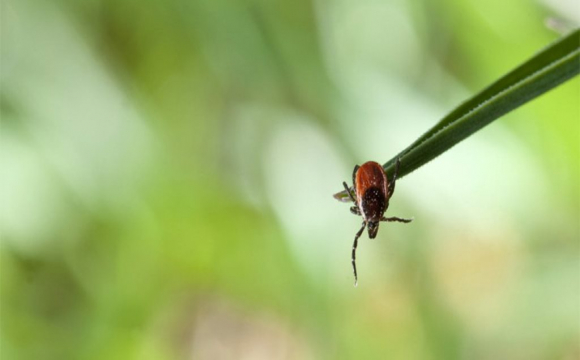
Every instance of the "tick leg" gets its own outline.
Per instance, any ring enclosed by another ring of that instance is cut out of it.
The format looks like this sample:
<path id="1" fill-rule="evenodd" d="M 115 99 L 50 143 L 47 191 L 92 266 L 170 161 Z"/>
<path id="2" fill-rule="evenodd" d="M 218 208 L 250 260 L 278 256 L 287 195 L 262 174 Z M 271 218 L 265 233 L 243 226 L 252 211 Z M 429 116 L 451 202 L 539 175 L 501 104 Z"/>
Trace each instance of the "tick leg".
<path id="1" fill-rule="evenodd" d="M 356 233 L 352 250 L 352 263 L 354 274 L 355 279 L 355 283 L 354 286 L 356 287 L 358 283 L 357 271 L 356 266 L 356 251 L 358 244 L 358 240 L 359 238 L 363 232 L 366 226 L 366 222 L 363 222 L 361 229 Z"/>
<path id="2" fill-rule="evenodd" d="M 355 165 L 353 172 L 353 173 L 352 177 L 353 189 L 356 189 L 356 174 L 358 170 L 360 167 L 359 165 Z"/>
<path id="3" fill-rule="evenodd" d="M 356 201 L 347 184 L 345 183 L 347 182 L 343 182 L 343 185 L 347 193 L 352 201 L 356 203 Z"/>
<path id="4" fill-rule="evenodd" d="M 359 210 L 358 206 L 354 206 L 350 208 L 351 213 L 355 214 L 356 215 L 361 215 L 360 208 Z"/>
<path id="5" fill-rule="evenodd" d="M 399 222 L 408 223 L 412 221 L 414 219 L 406 219 L 395 217 L 391 217 L 387 218 L 383 217 L 379 220 L 381 221 L 390 222 L 395 222 L 393 221 Z"/>
<path id="6" fill-rule="evenodd" d="M 392 179 L 389 183 L 388 188 L 388 194 L 387 198 L 390 198 L 393 194 L 395 189 L 395 185 L 399 169 L 400 165 L 400 161 L 398 157 L 397 159 Z"/>

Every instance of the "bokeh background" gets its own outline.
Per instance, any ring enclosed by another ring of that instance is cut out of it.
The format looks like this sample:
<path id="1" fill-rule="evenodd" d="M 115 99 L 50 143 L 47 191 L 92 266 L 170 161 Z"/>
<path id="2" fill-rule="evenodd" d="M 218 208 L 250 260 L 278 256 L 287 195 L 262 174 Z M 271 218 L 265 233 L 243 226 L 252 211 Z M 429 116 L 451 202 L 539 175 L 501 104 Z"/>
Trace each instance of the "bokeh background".
<path id="1" fill-rule="evenodd" d="M 399 182 L 388 214 L 416 218 L 412 224 L 384 224 L 374 241 L 363 235 L 358 250 L 359 286 L 354 289 L 349 250 L 361 221 L 331 197 L 351 175 L 354 164 L 372 160 L 384 163 L 413 141 L 452 108 L 559 37 L 561 32 L 580 23 L 579 4 L 572 0 L 511 1 L 297 0 L 293 1 L 185 0 L 3 0 L 1 10 L 1 309 L 1 359 L 577 359 L 580 355 L 580 82 L 576 78 L 504 117 Z"/>

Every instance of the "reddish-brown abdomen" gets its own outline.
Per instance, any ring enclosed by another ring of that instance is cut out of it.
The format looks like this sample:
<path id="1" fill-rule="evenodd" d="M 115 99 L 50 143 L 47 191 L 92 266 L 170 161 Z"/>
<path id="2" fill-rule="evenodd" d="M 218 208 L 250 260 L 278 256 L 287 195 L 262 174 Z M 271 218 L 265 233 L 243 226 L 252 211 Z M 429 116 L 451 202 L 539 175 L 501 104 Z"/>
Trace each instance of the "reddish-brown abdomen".
<path id="1" fill-rule="evenodd" d="M 364 163 L 357 171 L 356 176 L 356 191 L 357 195 L 363 195 L 365 191 L 370 188 L 377 188 L 381 189 L 385 197 L 387 193 L 387 189 L 388 181 L 386 175 L 381 165 L 372 161 Z"/>
<path id="2" fill-rule="evenodd" d="M 364 164 L 357 170 L 355 179 L 356 183 L 355 189 L 357 197 L 358 205 L 362 212 L 365 219 L 370 220 L 380 219 L 384 213 L 388 205 L 387 200 L 387 195 L 388 179 L 381 165 L 375 162 L 369 161 Z"/>

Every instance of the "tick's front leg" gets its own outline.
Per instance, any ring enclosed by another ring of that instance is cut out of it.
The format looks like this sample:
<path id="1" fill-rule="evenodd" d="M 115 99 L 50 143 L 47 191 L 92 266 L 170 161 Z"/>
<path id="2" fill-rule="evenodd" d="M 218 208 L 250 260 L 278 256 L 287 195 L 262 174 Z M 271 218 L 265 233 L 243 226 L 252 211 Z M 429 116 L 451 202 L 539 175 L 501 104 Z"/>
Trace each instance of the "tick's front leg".
<path id="1" fill-rule="evenodd" d="M 358 170 L 360 167 L 359 165 L 355 165 L 353 172 L 352 178 L 353 188 L 354 189 L 356 189 L 357 184 L 356 183 L 356 174 Z"/>
<path id="2" fill-rule="evenodd" d="M 346 183 L 347 182 L 343 182 L 343 185 L 345 189 L 351 200 L 355 203 L 356 203 L 355 196 L 354 198 L 353 194 Z"/>
<path id="3" fill-rule="evenodd" d="M 363 222 L 361 229 L 356 233 L 353 245 L 351 256 L 351 261 L 352 263 L 355 280 L 354 286 L 356 287 L 358 283 L 357 269 L 356 266 L 356 251 L 358 244 L 358 240 L 364 230 L 366 226 L 366 222 Z"/>

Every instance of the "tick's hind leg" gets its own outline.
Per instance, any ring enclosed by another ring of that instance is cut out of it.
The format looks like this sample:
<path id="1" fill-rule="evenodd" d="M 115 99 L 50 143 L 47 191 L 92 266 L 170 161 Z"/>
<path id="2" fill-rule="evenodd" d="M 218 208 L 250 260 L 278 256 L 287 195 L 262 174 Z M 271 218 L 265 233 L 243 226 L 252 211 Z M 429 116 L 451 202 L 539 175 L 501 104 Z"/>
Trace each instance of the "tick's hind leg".
<path id="1" fill-rule="evenodd" d="M 397 217 L 391 217 L 387 218 L 383 217 L 379 220 L 385 222 L 399 222 L 408 223 L 412 221 L 414 219 L 405 219 Z"/>
<path id="2" fill-rule="evenodd" d="M 358 281 L 356 263 L 356 251 L 358 244 L 358 240 L 361 235 L 363 232 L 366 226 L 366 222 L 363 222 L 361 229 L 356 233 L 352 250 L 352 255 L 351 255 L 353 270 L 354 272 L 355 282 L 354 286 L 357 286 Z"/>
<path id="3" fill-rule="evenodd" d="M 359 215 L 360 217 L 361 213 L 361 212 L 359 208 L 357 207 L 359 206 L 352 206 L 350 209 L 351 213 L 356 214 L 354 215 Z"/>

